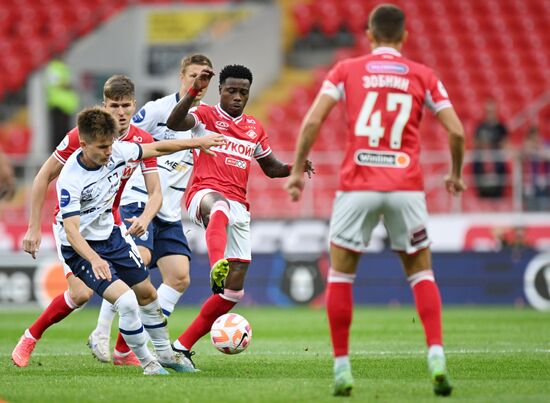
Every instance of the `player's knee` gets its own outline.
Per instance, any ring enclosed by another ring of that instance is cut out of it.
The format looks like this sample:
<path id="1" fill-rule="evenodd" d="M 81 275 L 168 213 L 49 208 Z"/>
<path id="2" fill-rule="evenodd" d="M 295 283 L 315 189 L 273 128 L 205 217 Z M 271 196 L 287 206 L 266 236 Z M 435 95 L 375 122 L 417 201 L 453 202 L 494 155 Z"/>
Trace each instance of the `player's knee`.
<path id="1" fill-rule="evenodd" d="M 190 278 L 189 273 L 184 273 L 178 272 L 180 273 L 172 273 L 164 278 L 163 282 L 168 285 L 172 288 L 179 292 L 183 292 L 189 287 L 190 283 Z"/>
<path id="2" fill-rule="evenodd" d="M 244 294 L 244 289 L 239 290 L 237 291 L 228 289 L 224 289 L 224 291 L 221 297 L 227 300 L 237 303 L 243 298 Z"/>
<path id="3" fill-rule="evenodd" d="M 229 203 L 225 200 L 219 200 L 215 202 L 214 203 L 210 211 L 210 217 L 212 217 L 214 213 L 219 212 L 223 213 L 228 219 L 230 215 L 230 212 L 229 214 L 230 208 Z"/>
<path id="4" fill-rule="evenodd" d="M 93 295 L 93 291 L 87 287 L 83 286 L 84 287 L 69 288 L 68 295 L 71 303 L 79 307 L 80 307 L 86 303 L 91 299 Z"/>
<path id="5" fill-rule="evenodd" d="M 128 290 L 122 294 L 115 302 L 114 306 L 120 316 L 122 316 L 138 312 L 139 308 L 138 301 L 135 294 L 133 290 Z"/>
<path id="6" fill-rule="evenodd" d="M 149 280 L 145 280 L 147 281 L 140 283 L 137 287 L 133 288 L 138 301 L 140 306 L 146 305 L 154 301 L 158 298 L 157 291 Z"/>

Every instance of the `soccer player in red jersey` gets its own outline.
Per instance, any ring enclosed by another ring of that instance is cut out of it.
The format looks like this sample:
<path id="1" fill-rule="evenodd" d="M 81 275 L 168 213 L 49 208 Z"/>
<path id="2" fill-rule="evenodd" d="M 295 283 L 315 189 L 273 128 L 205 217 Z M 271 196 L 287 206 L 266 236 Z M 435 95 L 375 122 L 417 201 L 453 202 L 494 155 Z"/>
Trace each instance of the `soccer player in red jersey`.
<path id="1" fill-rule="evenodd" d="M 32 351 L 46 329 L 65 318 L 76 309 L 86 303 L 94 293 L 66 267 L 64 267 L 69 289 L 54 298 L 37 320 L 28 328 L 13 352 L 12 357 L 17 366 L 28 366 Z M 41 168 L 34 181 L 32 191 L 32 205 L 28 229 L 23 240 L 23 249 L 35 258 L 40 246 L 41 238 L 40 230 L 41 214 L 48 186 L 58 176 L 66 161 L 80 146 L 78 128 L 74 128 L 65 137 Z M 150 143 L 154 141 L 149 133 L 131 124 L 131 120 L 136 108 L 134 84 L 128 77 L 115 75 L 108 79 L 104 86 L 104 99 L 103 106 L 117 121 L 120 135 L 117 140 L 141 143 Z M 113 212 L 116 224 L 121 224 L 118 208 L 120 198 L 126 182 L 139 164 L 144 175 L 149 198 L 142 215 L 133 219 L 128 234 L 139 236 L 143 235 L 150 221 L 155 215 L 162 203 L 156 158 L 150 158 L 142 161 L 130 162 L 123 173 L 123 181 L 115 200 Z M 130 350 L 120 334 L 115 348 L 122 354 L 115 363 L 123 365 L 139 365 L 139 361 Z M 54 212 L 54 218 L 59 210 L 58 205 Z"/>
<path id="2" fill-rule="evenodd" d="M 193 222 L 206 228 L 206 240 L 211 269 L 211 283 L 214 294 L 203 305 L 199 314 L 183 334 L 173 344 L 174 349 L 183 353 L 190 359 L 192 346 L 203 336 L 209 332 L 212 324 L 220 316 L 228 312 L 244 296 L 244 280 L 251 260 L 250 219 L 246 192 L 251 163 L 254 158 L 268 177 L 272 178 L 289 176 L 291 166 L 276 159 L 270 147 L 267 135 L 260 122 L 243 112 L 248 100 L 253 77 L 249 69 L 240 65 L 228 65 L 220 72 L 219 83 L 220 102 L 217 106 L 200 105 L 194 112 L 188 113 L 190 107 L 197 94 L 207 86 L 214 73 L 211 69 L 204 69 L 185 96 L 174 109 L 167 121 L 168 129 L 179 131 L 191 130 L 195 137 L 215 133 L 223 134 L 226 142 L 224 146 L 211 148 L 218 154 L 215 158 L 203 153 L 195 153 L 193 178 L 186 197 L 186 204 L 189 216 Z M 312 167 L 310 161 L 303 161 L 300 172 L 312 173 Z"/>
<path id="3" fill-rule="evenodd" d="M 293 171 L 285 186 L 292 200 L 299 200 L 304 186 L 302 166 L 318 135 L 320 127 L 330 111 L 340 100 L 344 100 L 347 114 L 347 147 L 341 170 L 340 192 L 336 196 L 330 226 L 330 251 L 331 263 L 326 294 L 326 304 L 334 355 L 335 395 L 349 395 L 354 385 L 348 354 L 348 344 L 353 305 L 352 290 L 357 264 L 381 215 L 390 237 L 392 249 L 398 252 L 413 293 L 418 313 L 423 324 L 428 348 L 428 365 L 436 394 L 445 396 L 451 393 L 443 349 L 441 318 L 441 299 L 432 268 L 429 238 L 426 229 L 427 213 L 419 155 L 420 151 L 419 128 L 424 106 L 432 111 L 449 134 L 451 161 L 450 173 L 445 179 L 446 189 L 453 195 L 459 195 L 465 188 L 461 175 L 464 150 L 464 133 L 462 125 L 453 108 L 443 85 L 430 68 L 402 57 L 400 50 L 408 35 L 404 28 L 405 16 L 400 8 L 387 4 L 376 7 L 370 15 L 367 35 L 372 47 L 372 54 L 338 62 L 328 74 L 319 93 L 304 119 L 298 140 Z"/>

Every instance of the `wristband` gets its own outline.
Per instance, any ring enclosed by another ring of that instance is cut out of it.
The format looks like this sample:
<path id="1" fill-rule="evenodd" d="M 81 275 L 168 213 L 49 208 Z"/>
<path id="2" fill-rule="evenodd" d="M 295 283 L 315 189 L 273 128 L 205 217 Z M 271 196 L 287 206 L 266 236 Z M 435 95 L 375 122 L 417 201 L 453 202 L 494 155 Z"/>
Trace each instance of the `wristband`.
<path id="1" fill-rule="evenodd" d="M 190 96 L 195 97 L 200 93 L 200 90 L 193 88 L 195 87 L 190 87 L 188 91 L 187 92 Z"/>

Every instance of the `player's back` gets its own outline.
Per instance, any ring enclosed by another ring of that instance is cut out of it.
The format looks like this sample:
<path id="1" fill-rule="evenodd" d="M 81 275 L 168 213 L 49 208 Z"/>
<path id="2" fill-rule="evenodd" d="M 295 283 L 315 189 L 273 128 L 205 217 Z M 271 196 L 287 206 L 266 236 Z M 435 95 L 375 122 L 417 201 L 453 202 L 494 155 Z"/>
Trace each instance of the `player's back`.
<path id="1" fill-rule="evenodd" d="M 420 141 L 419 127 L 425 105 L 435 112 L 451 105 L 444 87 L 430 68 L 402 57 L 400 53 L 392 48 L 378 48 L 368 55 L 343 61 L 336 65 L 327 76 L 323 91 L 338 99 L 345 99 L 347 118 L 347 148 L 341 174 L 341 189 L 346 190 L 370 190 L 383 191 L 406 190 L 423 190 L 423 181 L 420 163 Z"/>

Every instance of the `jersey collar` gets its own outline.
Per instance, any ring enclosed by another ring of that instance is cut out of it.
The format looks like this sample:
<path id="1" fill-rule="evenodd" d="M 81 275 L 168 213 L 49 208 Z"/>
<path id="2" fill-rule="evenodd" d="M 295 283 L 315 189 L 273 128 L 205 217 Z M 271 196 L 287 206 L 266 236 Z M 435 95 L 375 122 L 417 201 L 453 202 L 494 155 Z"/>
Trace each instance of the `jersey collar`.
<path id="1" fill-rule="evenodd" d="M 238 123 L 242 120 L 243 116 L 243 114 L 237 117 L 233 117 L 226 112 L 222 109 L 219 103 L 215 106 L 215 107 L 218 113 L 224 118 L 228 120 L 232 120 L 234 123 Z"/>
<path id="2" fill-rule="evenodd" d="M 401 53 L 397 50 L 394 48 L 390 47 L 386 47 L 380 46 L 382 47 L 378 47 L 372 50 L 372 54 L 376 55 L 383 54 L 391 54 L 397 56 L 401 56 Z"/>
<path id="3" fill-rule="evenodd" d="M 119 136 L 116 140 L 121 141 L 126 141 L 127 137 L 128 138 L 131 131 L 133 125 L 131 124 L 130 123 L 128 130 L 124 134 Z"/>

